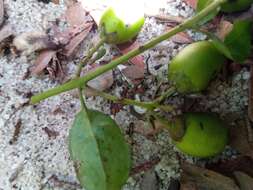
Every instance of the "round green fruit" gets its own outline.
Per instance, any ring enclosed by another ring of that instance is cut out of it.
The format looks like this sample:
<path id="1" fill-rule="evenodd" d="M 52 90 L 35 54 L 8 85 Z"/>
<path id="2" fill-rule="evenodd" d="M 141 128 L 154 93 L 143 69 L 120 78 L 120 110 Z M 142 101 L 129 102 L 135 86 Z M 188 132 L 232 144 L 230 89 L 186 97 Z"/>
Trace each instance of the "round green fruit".
<path id="1" fill-rule="evenodd" d="M 102 16 L 100 20 L 99 29 L 100 27 L 100 34 L 101 38 L 105 38 L 107 43 L 114 44 L 120 44 L 128 41 L 135 37 L 140 31 L 143 25 L 145 20 L 143 15 L 136 18 L 133 18 L 130 14 L 128 17 L 132 19 L 126 23 L 126 18 L 124 19 L 125 16 L 121 16 L 121 14 L 117 12 L 112 8 L 108 8 Z"/>
<path id="2" fill-rule="evenodd" d="M 225 3 L 221 6 L 221 10 L 224 12 L 227 12 L 228 13 L 241 11 L 245 10 L 249 8 L 253 2 L 253 0 L 227 0 L 229 1 Z"/>
<path id="3" fill-rule="evenodd" d="M 211 79 L 221 70 L 222 66 L 226 59 L 214 46 L 211 42 L 207 41 L 200 41 L 191 44 L 187 46 L 176 55 L 169 64 L 168 73 L 168 77 L 170 81 L 174 84 L 178 92 L 183 93 L 187 93 L 198 92 L 204 90 L 208 85 Z"/>
<path id="4" fill-rule="evenodd" d="M 183 137 L 179 140 L 175 142 L 177 148 L 183 152 L 189 155 L 197 157 L 211 157 L 216 155 L 223 151 L 225 147 L 228 142 L 228 129 L 224 125 L 222 121 L 216 115 L 209 113 L 186 113 L 178 117 L 184 122 L 180 122 L 184 125 L 185 131 Z M 180 124 L 178 121 L 177 124 Z"/>

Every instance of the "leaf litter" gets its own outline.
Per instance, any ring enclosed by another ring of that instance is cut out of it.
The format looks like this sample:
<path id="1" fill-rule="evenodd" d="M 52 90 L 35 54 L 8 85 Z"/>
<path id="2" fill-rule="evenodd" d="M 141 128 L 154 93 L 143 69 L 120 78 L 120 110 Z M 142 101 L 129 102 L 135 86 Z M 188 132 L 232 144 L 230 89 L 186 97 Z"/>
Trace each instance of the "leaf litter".
<path id="1" fill-rule="evenodd" d="M 67 19 L 71 23 L 69 30 L 63 31 L 63 33 L 57 33 L 56 37 L 51 41 L 48 35 L 41 35 L 42 38 L 38 37 L 37 39 L 40 45 L 36 45 L 29 48 L 29 47 L 23 50 L 28 50 L 29 54 L 35 51 L 39 51 L 40 53 L 37 59 L 41 59 L 36 61 L 36 65 L 35 70 L 31 73 L 36 74 L 40 74 L 44 70 L 48 68 L 49 64 L 52 60 L 56 56 L 58 52 L 60 52 L 67 57 L 70 57 L 75 54 L 74 51 L 87 36 L 93 27 L 93 23 L 88 19 L 84 16 L 78 17 L 73 12 L 68 15 Z M 140 78 L 144 78 L 145 64 L 146 56 L 144 53 L 144 57 L 140 57 L 136 59 L 132 60 L 130 65 L 125 68 L 130 69 L 124 73 L 129 79 L 134 80 Z M 222 179 L 211 185 L 215 185 L 218 182 L 220 186 L 222 180 L 229 181 L 222 185 L 230 184 L 235 188 L 230 180 L 221 176 L 219 174 L 215 174 L 211 173 L 215 176 L 211 181 L 215 179 Z M 180 39 L 174 39 L 174 42 L 179 44 L 183 43 L 187 43 L 187 40 L 193 40 L 184 34 L 178 38 Z M 74 23 L 79 23 L 80 25 L 79 19 L 83 19 L 87 21 L 84 21 L 92 24 L 88 25 L 84 25 L 80 28 L 76 27 Z M 197 176 L 198 181 L 195 187 L 201 184 L 201 185 L 205 184 L 209 182 L 205 177 L 199 179 Z M 131 78 L 131 72 L 137 68 L 140 68 L 136 76 L 139 76 L 136 78 Z M 105 89 L 111 88 L 113 82 L 112 73 L 110 75 L 110 79 L 108 83 L 109 85 Z M 80 6 L 74 5 L 72 8 L 72 10 L 76 11 L 80 9 Z M 204 169 L 199 168 L 195 170 L 200 172 L 199 173 L 205 172 L 210 173 Z M 122 113 L 121 109 L 120 111 L 116 111 L 120 114 Z M 187 167 L 183 168 L 186 173 Z M 191 5 L 194 6 L 194 2 L 192 1 Z M 148 21 L 153 24 L 153 21 Z M 51 71 L 52 75 L 55 72 Z M 128 121 L 125 121 L 125 126 Z M 31 42 L 34 40 L 27 40 Z M 123 54 L 125 49 L 123 47 Z M 81 15 L 86 11 L 83 11 Z M 99 85 L 98 88 L 102 88 Z M 135 141 L 139 141 L 136 138 Z M 34 41 L 36 42 L 36 38 Z M 43 56 L 40 54 L 44 54 Z M 100 80 L 103 81 L 104 79 Z"/>

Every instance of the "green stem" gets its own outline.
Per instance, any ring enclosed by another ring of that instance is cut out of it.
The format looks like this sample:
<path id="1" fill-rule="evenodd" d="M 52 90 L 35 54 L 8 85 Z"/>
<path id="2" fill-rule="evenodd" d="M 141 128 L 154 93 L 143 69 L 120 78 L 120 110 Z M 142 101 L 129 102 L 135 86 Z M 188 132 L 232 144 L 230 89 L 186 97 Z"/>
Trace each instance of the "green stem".
<path id="1" fill-rule="evenodd" d="M 76 79 L 70 81 L 62 85 L 49 90 L 43 93 L 36 95 L 31 98 L 31 103 L 33 104 L 38 103 L 38 102 L 51 96 L 53 96 L 72 89 L 77 88 L 85 84 L 89 81 L 106 72 L 134 57 L 153 47 L 159 43 L 165 40 L 166 40 L 174 35 L 187 29 L 193 27 L 197 24 L 206 16 L 211 12 L 216 9 L 222 4 L 228 0 L 215 0 L 209 5 L 207 7 L 191 18 L 173 28 L 165 34 L 161 35 L 141 46 L 114 60 L 107 64 L 100 67 L 95 70 L 88 73 L 83 77 Z"/>
<path id="2" fill-rule="evenodd" d="M 133 105 L 138 106 L 144 108 L 148 110 L 153 110 L 157 108 L 158 108 L 165 111 L 172 111 L 173 109 L 173 107 L 168 105 L 159 105 L 158 103 L 154 102 L 142 102 L 130 99 L 124 98 L 119 98 L 115 96 L 109 94 L 95 89 L 94 88 L 86 87 L 93 95 L 100 96 L 104 98 L 112 101 L 117 103 L 129 105 Z"/>
<path id="3" fill-rule="evenodd" d="M 161 96 L 156 99 L 155 98 L 155 102 L 160 103 L 166 98 L 172 95 L 176 92 L 176 88 L 174 87 L 170 87 L 168 90 L 163 93 L 162 94 Z"/>
<path id="4" fill-rule="evenodd" d="M 78 88 L 79 96 L 79 97 L 81 104 L 82 109 L 87 111 L 87 109 L 84 98 L 82 92 L 82 88 Z"/>
<path id="5" fill-rule="evenodd" d="M 97 45 L 90 49 L 88 52 L 87 56 L 82 60 L 81 61 L 79 64 L 76 74 L 76 77 L 79 77 L 81 73 L 82 69 L 88 62 L 92 57 L 95 52 L 105 43 L 105 39 L 103 38 L 104 39 L 100 39 L 100 40 L 97 44 Z"/>
<path id="6" fill-rule="evenodd" d="M 92 57 L 95 52 L 105 43 L 105 39 L 104 38 L 102 39 L 98 42 L 96 46 L 95 46 L 89 50 L 87 56 L 82 60 L 81 61 L 78 66 L 78 67 L 75 77 L 76 75 L 76 79 L 78 79 L 80 77 L 82 69 L 88 62 Z M 87 109 L 84 99 L 82 92 L 82 88 L 80 85 L 78 89 L 79 93 L 79 97 L 81 104 L 82 109 L 87 110 Z"/>

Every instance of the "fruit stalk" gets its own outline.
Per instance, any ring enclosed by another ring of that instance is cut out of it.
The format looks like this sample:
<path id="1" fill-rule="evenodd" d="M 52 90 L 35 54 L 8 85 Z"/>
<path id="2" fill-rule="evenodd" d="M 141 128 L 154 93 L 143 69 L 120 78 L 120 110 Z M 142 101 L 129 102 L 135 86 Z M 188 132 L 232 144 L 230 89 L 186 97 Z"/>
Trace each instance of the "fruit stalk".
<path id="1" fill-rule="evenodd" d="M 168 39 L 176 34 L 185 30 L 189 28 L 191 28 L 197 25 L 203 18 L 216 9 L 220 7 L 220 5 L 228 1 L 226 0 L 215 0 L 208 6 L 197 14 L 191 18 L 180 24 L 172 29 L 166 33 L 161 35 L 141 46 L 114 60 L 107 64 L 100 67 L 95 70 L 90 72 L 84 76 L 76 79 L 74 79 L 62 85 L 49 90 L 40 94 L 36 95 L 32 97 L 30 103 L 34 104 L 39 102 L 42 100 L 55 95 L 80 87 L 87 83 L 87 82 L 108 71 L 125 62 L 131 58 L 132 58 L 136 56 L 153 47 L 159 43 L 163 41 Z"/>
<path id="2" fill-rule="evenodd" d="M 105 39 L 103 37 L 97 44 L 97 45 L 90 49 L 86 57 L 82 60 L 81 61 L 78 66 L 77 72 L 76 73 L 76 77 L 79 77 L 81 73 L 82 69 L 92 57 L 95 52 L 105 43 Z"/>
<path id="3" fill-rule="evenodd" d="M 88 52 L 87 56 L 82 60 L 80 62 L 78 66 L 77 71 L 75 76 L 77 76 L 74 78 L 79 78 L 81 74 L 82 69 L 88 62 L 92 57 L 95 52 L 98 51 L 99 48 L 105 43 L 105 39 L 103 37 L 97 44 L 97 45 L 90 49 Z M 82 88 L 81 85 L 78 89 L 79 97 L 81 104 L 82 109 L 87 110 L 84 99 L 82 92 Z"/>
<path id="4" fill-rule="evenodd" d="M 167 112 L 173 110 L 173 107 L 169 105 L 159 105 L 159 103 L 154 101 L 146 102 L 142 102 L 130 99 L 124 98 L 119 98 L 115 96 L 109 94 L 89 87 L 86 87 L 93 95 L 100 96 L 106 99 L 113 101 L 113 102 L 128 105 L 133 105 L 138 106 L 144 108 L 148 110 L 153 110 L 157 108 Z"/>

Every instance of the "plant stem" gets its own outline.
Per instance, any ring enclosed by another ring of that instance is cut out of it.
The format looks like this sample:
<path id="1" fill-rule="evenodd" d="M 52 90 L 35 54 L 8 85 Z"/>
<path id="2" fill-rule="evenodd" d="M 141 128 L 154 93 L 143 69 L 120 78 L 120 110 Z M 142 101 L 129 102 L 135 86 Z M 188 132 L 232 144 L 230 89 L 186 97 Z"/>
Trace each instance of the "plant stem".
<path id="1" fill-rule="evenodd" d="M 117 103 L 129 105 L 133 105 L 138 106 L 144 108 L 148 110 L 153 110 L 157 108 L 158 108 L 165 111 L 172 111 L 173 109 L 173 107 L 169 105 L 159 105 L 158 103 L 150 101 L 151 102 L 142 102 L 130 99 L 124 98 L 119 98 L 115 96 L 109 94 L 95 89 L 94 88 L 86 87 L 93 95 L 100 96 L 104 98 L 112 101 Z"/>
<path id="2" fill-rule="evenodd" d="M 95 70 L 88 73 L 84 76 L 80 78 L 72 80 L 62 85 L 49 90 L 43 93 L 36 95 L 32 97 L 30 102 L 33 104 L 37 103 L 42 100 L 47 98 L 72 89 L 77 88 L 85 84 L 89 81 L 121 64 L 134 57 L 153 47 L 159 43 L 165 40 L 166 40 L 176 34 L 185 30 L 186 29 L 191 28 L 198 24 L 201 20 L 211 12 L 216 9 L 222 4 L 228 0 L 214 0 L 213 2 L 204 9 L 197 14 L 191 18 L 182 23 L 168 31 L 168 32 L 157 37 L 143 45 L 114 60 L 107 64 L 100 67 Z"/>
<path id="3" fill-rule="evenodd" d="M 105 39 L 103 38 L 104 39 L 100 39 L 100 40 L 97 44 L 97 45 L 90 49 L 88 52 L 87 56 L 80 62 L 75 76 L 77 77 L 75 78 L 79 78 L 81 74 L 82 69 L 88 62 L 92 57 L 95 52 L 105 43 Z M 81 104 L 82 109 L 88 110 L 87 109 L 84 99 L 82 92 L 82 88 L 83 87 L 79 86 L 78 90 L 79 94 L 79 97 Z"/>
<path id="4" fill-rule="evenodd" d="M 81 104 L 82 109 L 86 110 L 87 112 L 87 109 L 84 98 L 82 92 L 82 88 L 78 88 L 79 96 L 79 97 Z"/>
<path id="5" fill-rule="evenodd" d="M 161 96 L 156 99 L 155 98 L 155 102 L 160 103 L 166 98 L 169 96 L 173 95 L 176 91 L 176 88 L 174 87 L 170 87 L 168 90 L 163 93 L 162 94 Z"/>
<path id="6" fill-rule="evenodd" d="M 103 37 L 97 44 L 97 45 L 90 49 L 88 52 L 87 56 L 82 60 L 81 61 L 79 64 L 76 74 L 76 77 L 79 77 L 81 73 L 82 69 L 92 57 L 95 52 L 105 43 L 105 39 Z"/>

